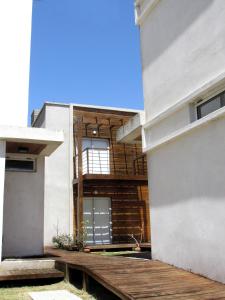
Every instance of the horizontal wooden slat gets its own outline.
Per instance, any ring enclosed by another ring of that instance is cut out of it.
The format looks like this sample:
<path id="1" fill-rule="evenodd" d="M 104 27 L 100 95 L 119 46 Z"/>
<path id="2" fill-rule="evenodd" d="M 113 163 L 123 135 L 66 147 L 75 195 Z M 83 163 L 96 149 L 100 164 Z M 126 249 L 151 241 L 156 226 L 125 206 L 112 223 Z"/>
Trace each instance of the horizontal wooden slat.
<path id="1" fill-rule="evenodd" d="M 56 278 L 62 278 L 64 277 L 64 273 L 55 269 L 32 269 L 26 270 L 17 270 L 3 271 L 5 270 L 0 271 L 0 281 L 12 281 L 29 279 L 37 279 Z"/>
<path id="2" fill-rule="evenodd" d="M 114 226 L 117 227 L 115 226 L 122 227 L 128 227 L 126 226 L 130 227 L 134 226 L 135 227 L 139 226 L 140 228 L 141 224 L 141 221 L 139 220 L 135 221 L 131 220 L 113 220 L 112 223 L 114 228 Z"/>

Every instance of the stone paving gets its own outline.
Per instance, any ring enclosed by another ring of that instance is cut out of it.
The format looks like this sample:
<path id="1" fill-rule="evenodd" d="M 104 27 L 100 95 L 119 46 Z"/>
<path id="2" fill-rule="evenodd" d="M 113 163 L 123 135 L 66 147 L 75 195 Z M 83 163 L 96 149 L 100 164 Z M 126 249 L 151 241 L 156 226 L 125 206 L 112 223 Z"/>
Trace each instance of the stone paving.
<path id="1" fill-rule="evenodd" d="M 37 292 L 33 292 L 29 293 L 29 297 L 30 296 L 32 300 L 82 300 L 81 298 L 65 290 L 57 290 L 55 291 L 49 291 Z"/>

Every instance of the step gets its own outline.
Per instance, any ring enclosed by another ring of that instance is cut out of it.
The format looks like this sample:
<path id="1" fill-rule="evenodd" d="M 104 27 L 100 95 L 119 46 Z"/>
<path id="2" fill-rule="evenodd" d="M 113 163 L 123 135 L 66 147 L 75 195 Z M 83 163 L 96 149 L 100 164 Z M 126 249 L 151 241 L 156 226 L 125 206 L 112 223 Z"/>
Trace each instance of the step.
<path id="1" fill-rule="evenodd" d="M 36 259 L 7 259 L 3 260 L 0 264 L 0 272 L 6 270 L 6 271 L 17 270 L 39 269 L 54 269 L 55 267 L 55 260 L 53 259 L 40 259 L 34 258 Z"/>
<path id="2" fill-rule="evenodd" d="M 48 279 L 55 278 L 64 278 L 64 273 L 58 270 L 54 269 L 30 269 L 26 270 L 22 269 L 24 270 L 8 270 L 0 271 L 0 282 L 7 281 L 25 280 L 36 279 L 45 279 L 50 278 Z"/>

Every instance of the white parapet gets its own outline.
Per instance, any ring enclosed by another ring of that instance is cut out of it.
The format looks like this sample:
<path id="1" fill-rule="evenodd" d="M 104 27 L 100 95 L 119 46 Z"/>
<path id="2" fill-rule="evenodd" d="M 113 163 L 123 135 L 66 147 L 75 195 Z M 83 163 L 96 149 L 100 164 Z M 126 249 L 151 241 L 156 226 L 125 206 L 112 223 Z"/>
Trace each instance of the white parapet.
<path id="1" fill-rule="evenodd" d="M 142 130 L 142 126 L 144 123 L 145 118 L 144 113 L 145 112 L 141 111 L 138 113 L 128 121 L 125 125 L 120 127 L 117 132 L 117 142 L 128 143 L 137 143 L 139 138 L 141 137 Z"/>

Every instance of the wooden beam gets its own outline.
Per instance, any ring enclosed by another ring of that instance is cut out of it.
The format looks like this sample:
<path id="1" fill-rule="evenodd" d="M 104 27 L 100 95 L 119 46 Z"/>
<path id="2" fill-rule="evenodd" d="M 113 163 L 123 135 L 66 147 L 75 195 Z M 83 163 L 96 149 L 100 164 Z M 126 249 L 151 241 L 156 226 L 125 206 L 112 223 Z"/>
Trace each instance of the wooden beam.
<path id="1" fill-rule="evenodd" d="M 143 181 L 147 182 L 148 178 L 147 179 L 147 175 L 123 175 L 99 174 L 84 174 L 83 176 L 83 180 L 116 180 L 133 181 Z"/>
<path id="2" fill-rule="evenodd" d="M 78 159 L 78 192 L 77 211 L 77 231 L 78 237 L 81 233 L 82 235 L 83 221 L 83 172 L 82 153 L 82 134 L 83 136 L 82 127 L 82 119 L 78 121 L 77 128 L 77 139 Z"/>

